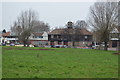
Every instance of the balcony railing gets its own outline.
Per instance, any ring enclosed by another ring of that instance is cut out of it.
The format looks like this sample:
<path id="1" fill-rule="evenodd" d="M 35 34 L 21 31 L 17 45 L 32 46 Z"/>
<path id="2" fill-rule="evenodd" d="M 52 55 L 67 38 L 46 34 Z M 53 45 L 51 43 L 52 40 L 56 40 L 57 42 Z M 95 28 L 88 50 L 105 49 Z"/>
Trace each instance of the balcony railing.
<path id="1" fill-rule="evenodd" d="M 18 38 L 5 38 L 8 40 L 18 40 Z"/>
<path id="2" fill-rule="evenodd" d="M 30 40 L 48 40 L 48 37 L 43 37 L 45 38 L 30 38 Z"/>

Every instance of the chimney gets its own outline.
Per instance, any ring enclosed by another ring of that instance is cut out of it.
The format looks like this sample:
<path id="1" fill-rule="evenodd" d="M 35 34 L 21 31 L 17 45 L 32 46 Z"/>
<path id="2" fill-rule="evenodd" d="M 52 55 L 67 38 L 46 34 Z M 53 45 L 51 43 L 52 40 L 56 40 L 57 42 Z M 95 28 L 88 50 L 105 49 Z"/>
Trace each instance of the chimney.
<path id="1" fill-rule="evenodd" d="M 67 28 L 70 29 L 72 29 L 73 28 L 73 24 L 70 20 L 67 24 Z"/>

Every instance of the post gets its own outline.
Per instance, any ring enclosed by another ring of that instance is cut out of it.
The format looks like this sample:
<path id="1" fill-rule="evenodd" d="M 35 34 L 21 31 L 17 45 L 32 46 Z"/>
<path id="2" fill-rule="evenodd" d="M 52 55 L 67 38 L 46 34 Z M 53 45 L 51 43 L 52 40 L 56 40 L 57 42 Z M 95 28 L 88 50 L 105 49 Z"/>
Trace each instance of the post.
<path id="1" fill-rule="evenodd" d="M 120 55 L 120 31 L 118 34 L 118 52 Z"/>

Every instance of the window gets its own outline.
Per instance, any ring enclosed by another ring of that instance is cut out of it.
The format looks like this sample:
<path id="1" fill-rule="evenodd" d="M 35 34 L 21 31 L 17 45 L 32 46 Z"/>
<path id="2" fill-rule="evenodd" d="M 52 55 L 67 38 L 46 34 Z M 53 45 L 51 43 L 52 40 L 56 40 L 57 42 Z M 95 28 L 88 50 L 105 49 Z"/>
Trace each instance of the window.
<path id="1" fill-rule="evenodd" d="M 117 41 L 112 41 L 112 47 L 117 47 Z"/>
<path id="2" fill-rule="evenodd" d="M 64 45 L 68 45 L 68 41 L 64 41 Z"/>
<path id="3" fill-rule="evenodd" d="M 43 38 L 43 36 L 39 36 L 39 38 Z"/>
<path id="4" fill-rule="evenodd" d="M 58 45 L 61 45 L 62 43 L 62 41 L 58 41 Z"/>
<path id="5" fill-rule="evenodd" d="M 50 45 L 54 45 L 54 41 L 52 41 L 51 40 Z"/>
<path id="6" fill-rule="evenodd" d="M 84 36 L 86 40 L 88 37 L 88 36 Z"/>
<path id="7" fill-rule="evenodd" d="M 57 35 L 54 35 L 54 38 L 57 38 Z"/>
<path id="8" fill-rule="evenodd" d="M 59 34 L 58 36 L 59 40 L 61 37 Z"/>
<path id="9" fill-rule="evenodd" d="M 53 36 L 55 35 L 51 35 L 51 38 L 55 37 Z"/>

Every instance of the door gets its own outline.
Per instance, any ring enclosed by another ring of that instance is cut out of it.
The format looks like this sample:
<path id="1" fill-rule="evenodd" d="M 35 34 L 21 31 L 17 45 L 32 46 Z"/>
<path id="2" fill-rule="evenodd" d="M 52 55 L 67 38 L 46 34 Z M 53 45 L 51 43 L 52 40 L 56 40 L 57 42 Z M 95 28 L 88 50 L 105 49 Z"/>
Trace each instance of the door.
<path id="1" fill-rule="evenodd" d="M 117 41 L 112 41 L 112 47 L 117 47 Z"/>

